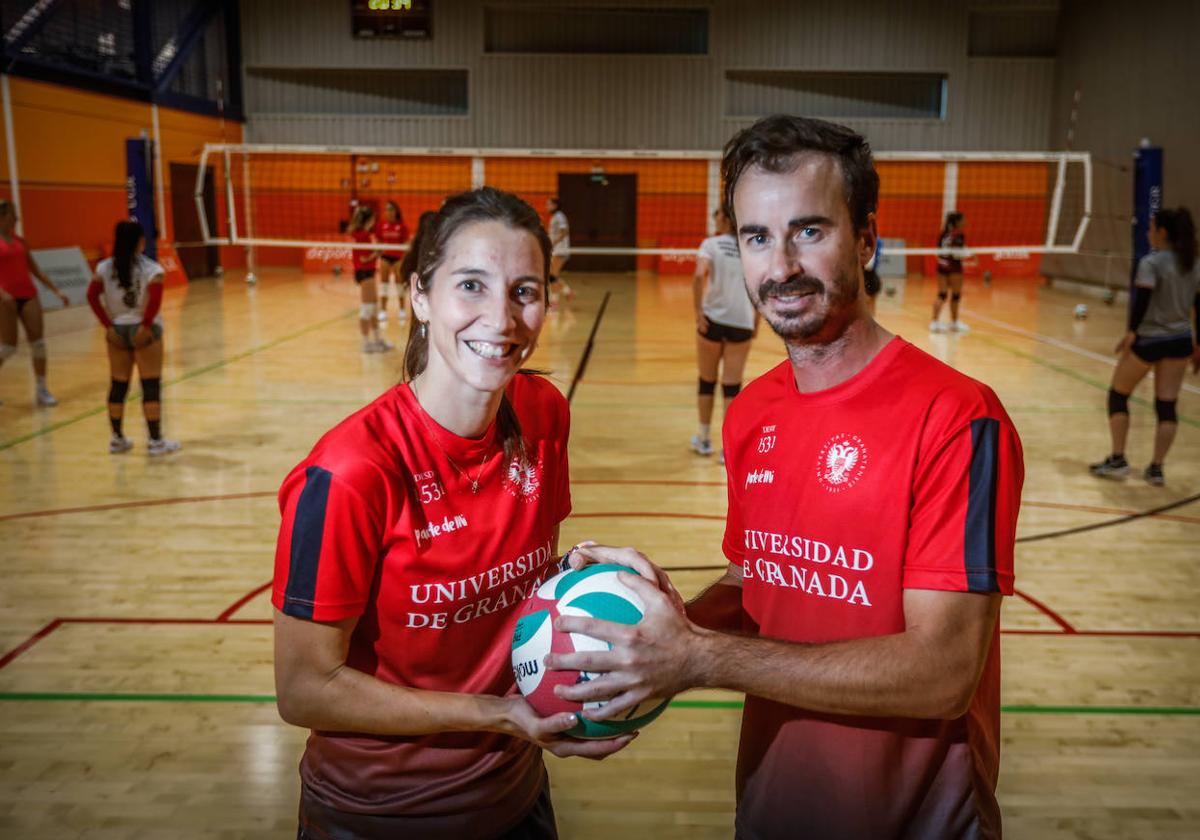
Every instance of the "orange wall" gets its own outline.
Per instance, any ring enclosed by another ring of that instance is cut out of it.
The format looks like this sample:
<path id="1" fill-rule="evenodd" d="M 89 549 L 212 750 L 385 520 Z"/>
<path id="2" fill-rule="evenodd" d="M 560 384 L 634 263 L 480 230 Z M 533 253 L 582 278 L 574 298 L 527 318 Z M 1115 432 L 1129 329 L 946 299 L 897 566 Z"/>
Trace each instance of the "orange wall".
<path id="1" fill-rule="evenodd" d="M 114 223 L 126 215 L 126 186 L 125 140 L 153 133 L 150 104 L 9 76 L 24 234 L 34 249 L 77 245 L 93 260 L 109 247 Z M 167 224 L 161 238 L 172 240 L 170 162 L 196 163 L 205 142 L 241 142 L 242 124 L 226 120 L 223 133 L 218 119 L 160 107 L 159 118 Z M 0 143 L 0 193 L 9 196 L 7 147 Z M 226 266 L 237 264 L 241 248 L 221 256 Z"/>

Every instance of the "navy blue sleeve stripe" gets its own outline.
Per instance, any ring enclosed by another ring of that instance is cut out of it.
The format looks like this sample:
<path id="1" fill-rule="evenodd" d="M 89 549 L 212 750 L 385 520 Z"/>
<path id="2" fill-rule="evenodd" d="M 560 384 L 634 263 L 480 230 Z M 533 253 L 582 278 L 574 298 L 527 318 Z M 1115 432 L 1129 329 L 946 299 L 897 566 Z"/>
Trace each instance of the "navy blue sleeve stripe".
<path id="1" fill-rule="evenodd" d="M 968 591 L 984 593 L 999 592 L 996 570 L 995 543 L 996 489 L 998 474 L 998 450 L 1000 422 L 993 418 L 982 418 L 971 421 L 972 452 L 970 466 L 968 499 L 964 539 L 964 561 Z"/>
<path id="2" fill-rule="evenodd" d="M 330 472 L 316 466 L 309 466 L 305 472 L 306 480 L 295 511 L 290 549 L 290 561 L 288 581 L 285 593 L 283 612 L 294 617 L 312 620 L 328 498 L 332 476 Z"/>

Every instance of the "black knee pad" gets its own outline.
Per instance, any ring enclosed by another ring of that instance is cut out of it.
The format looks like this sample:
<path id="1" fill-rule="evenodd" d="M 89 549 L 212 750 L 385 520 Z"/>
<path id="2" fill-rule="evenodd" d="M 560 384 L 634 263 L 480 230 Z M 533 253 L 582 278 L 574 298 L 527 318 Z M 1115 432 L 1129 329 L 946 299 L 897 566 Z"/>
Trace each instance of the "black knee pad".
<path id="1" fill-rule="evenodd" d="M 723 384 L 721 386 L 723 395 L 726 400 L 731 400 L 741 391 L 741 384 Z"/>
<path id="2" fill-rule="evenodd" d="M 959 302 L 962 297 L 961 293 L 956 292 L 951 295 L 951 300 L 954 302 Z"/>
<path id="3" fill-rule="evenodd" d="M 160 402 L 161 382 L 161 378 L 142 378 L 141 382 L 143 394 L 143 403 L 155 403 Z"/>
<path id="4" fill-rule="evenodd" d="M 948 296 L 948 292 L 944 291 L 938 291 L 937 296 L 938 300 L 944 302 Z"/>
<path id="5" fill-rule="evenodd" d="M 112 378 L 108 398 L 108 403 L 112 404 L 117 403 L 124 403 L 129 387 L 129 382 L 113 379 Z"/>
<path id="6" fill-rule="evenodd" d="M 1109 416 L 1117 414 L 1128 414 L 1128 403 L 1129 395 L 1121 394 L 1110 387 L 1108 394 L 1108 412 Z"/>
<path id="7" fill-rule="evenodd" d="M 1158 423 L 1177 423 L 1176 400 L 1163 400 L 1155 399 L 1155 407 Z"/>
<path id="8" fill-rule="evenodd" d="M 699 377 L 698 382 L 698 393 L 703 396 L 711 396 L 715 394 L 716 386 L 716 381 L 709 381 Z"/>

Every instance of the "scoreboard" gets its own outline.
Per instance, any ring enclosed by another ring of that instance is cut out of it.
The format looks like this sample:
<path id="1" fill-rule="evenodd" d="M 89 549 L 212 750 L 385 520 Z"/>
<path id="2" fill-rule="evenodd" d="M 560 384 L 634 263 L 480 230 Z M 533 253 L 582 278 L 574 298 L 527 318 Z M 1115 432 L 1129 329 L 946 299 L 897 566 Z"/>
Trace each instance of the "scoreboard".
<path id="1" fill-rule="evenodd" d="M 432 0 L 351 0 L 352 33 L 355 38 L 381 38 L 426 39 L 431 37 L 430 17 Z"/>

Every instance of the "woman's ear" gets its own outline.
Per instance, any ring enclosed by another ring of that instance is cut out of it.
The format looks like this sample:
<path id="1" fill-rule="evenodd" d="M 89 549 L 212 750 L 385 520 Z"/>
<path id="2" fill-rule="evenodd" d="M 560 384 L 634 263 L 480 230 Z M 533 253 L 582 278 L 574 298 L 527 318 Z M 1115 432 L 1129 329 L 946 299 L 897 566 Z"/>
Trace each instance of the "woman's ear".
<path id="1" fill-rule="evenodd" d="M 423 322 L 429 322 L 429 305 L 428 296 L 426 292 L 422 290 L 419 281 L 418 276 L 415 272 L 411 275 L 410 282 L 410 298 L 414 315 L 419 320 Z"/>

